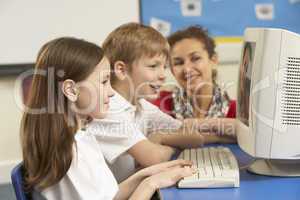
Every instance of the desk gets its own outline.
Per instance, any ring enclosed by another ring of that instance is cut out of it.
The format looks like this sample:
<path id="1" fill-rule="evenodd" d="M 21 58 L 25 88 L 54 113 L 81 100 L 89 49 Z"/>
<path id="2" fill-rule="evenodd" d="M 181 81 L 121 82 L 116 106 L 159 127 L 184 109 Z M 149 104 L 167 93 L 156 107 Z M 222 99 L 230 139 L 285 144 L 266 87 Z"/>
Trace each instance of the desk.
<path id="1" fill-rule="evenodd" d="M 252 174 L 248 172 L 245 169 L 240 171 L 240 187 L 238 188 L 207 189 L 179 189 L 174 186 L 174 187 L 167 188 L 159 190 L 159 193 L 162 200 L 197 200 L 201 199 L 208 200 L 242 200 L 257 200 L 261 199 L 263 200 L 267 199 L 274 200 L 300 200 L 300 177 L 296 178 L 287 178 L 277 177 L 261 176 Z M 225 145 L 230 148 L 237 158 L 240 166 L 244 166 L 251 161 L 251 157 L 246 154 L 236 145 Z"/>

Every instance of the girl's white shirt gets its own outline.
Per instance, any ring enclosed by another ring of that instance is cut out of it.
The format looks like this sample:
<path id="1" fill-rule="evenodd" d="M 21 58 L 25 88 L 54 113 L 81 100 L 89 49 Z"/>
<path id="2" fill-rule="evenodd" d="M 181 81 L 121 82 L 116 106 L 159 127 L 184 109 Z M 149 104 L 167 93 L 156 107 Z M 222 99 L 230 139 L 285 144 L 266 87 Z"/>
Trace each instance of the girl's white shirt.
<path id="1" fill-rule="evenodd" d="M 75 137 L 76 145 L 74 145 L 74 156 L 70 167 L 66 175 L 56 184 L 44 190 L 39 193 L 34 191 L 34 199 L 63 200 L 108 200 L 113 199 L 117 192 L 119 188 L 115 178 L 107 165 L 102 153 L 100 146 L 95 137 L 87 128 L 85 132 L 81 130 L 76 133 Z"/>

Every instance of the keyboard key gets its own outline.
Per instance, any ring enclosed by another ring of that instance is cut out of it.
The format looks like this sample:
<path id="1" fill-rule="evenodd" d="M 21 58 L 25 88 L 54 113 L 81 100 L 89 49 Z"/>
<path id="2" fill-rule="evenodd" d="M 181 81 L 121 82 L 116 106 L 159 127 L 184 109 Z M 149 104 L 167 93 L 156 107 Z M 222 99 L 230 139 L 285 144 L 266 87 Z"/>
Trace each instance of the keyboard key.
<path id="1" fill-rule="evenodd" d="M 188 149 L 184 150 L 179 157 L 193 162 L 193 167 L 198 167 L 198 173 L 191 176 L 185 178 L 178 183 L 178 187 L 185 188 L 207 188 L 230 187 L 239 187 L 239 170 L 237 162 L 233 154 L 228 148 L 224 147 L 204 147 L 206 148 Z"/>

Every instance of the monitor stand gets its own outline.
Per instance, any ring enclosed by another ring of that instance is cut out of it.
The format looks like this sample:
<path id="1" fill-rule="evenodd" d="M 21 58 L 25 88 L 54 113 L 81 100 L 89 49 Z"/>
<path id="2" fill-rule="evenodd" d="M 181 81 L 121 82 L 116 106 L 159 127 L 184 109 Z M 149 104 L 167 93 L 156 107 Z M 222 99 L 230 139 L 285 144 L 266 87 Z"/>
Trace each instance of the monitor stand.
<path id="1" fill-rule="evenodd" d="M 261 175 L 275 176 L 288 177 L 295 177 L 300 176 L 300 160 L 281 160 L 261 159 L 256 159 L 247 169 L 247 170 L 253 173 Z"/>

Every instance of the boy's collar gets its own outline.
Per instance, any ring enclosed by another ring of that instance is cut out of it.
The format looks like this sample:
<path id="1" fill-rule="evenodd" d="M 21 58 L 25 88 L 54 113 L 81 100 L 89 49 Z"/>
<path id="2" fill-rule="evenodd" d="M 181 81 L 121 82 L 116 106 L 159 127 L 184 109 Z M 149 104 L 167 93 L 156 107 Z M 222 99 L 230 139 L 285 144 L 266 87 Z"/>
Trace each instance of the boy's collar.
<path id="1" fill-rule="evenodd" d="M 110 106 L 112 110 L 118 109 L 119 111 L 123 110 L 122 111 L 126 110 L 124 111 L 131 110 L 135 110 L 136 108 L 137 107 L 133 105 L 121 95 L 116 91 L 114 89 L 115 94 L 112 98 L 110 102 Z"/>

